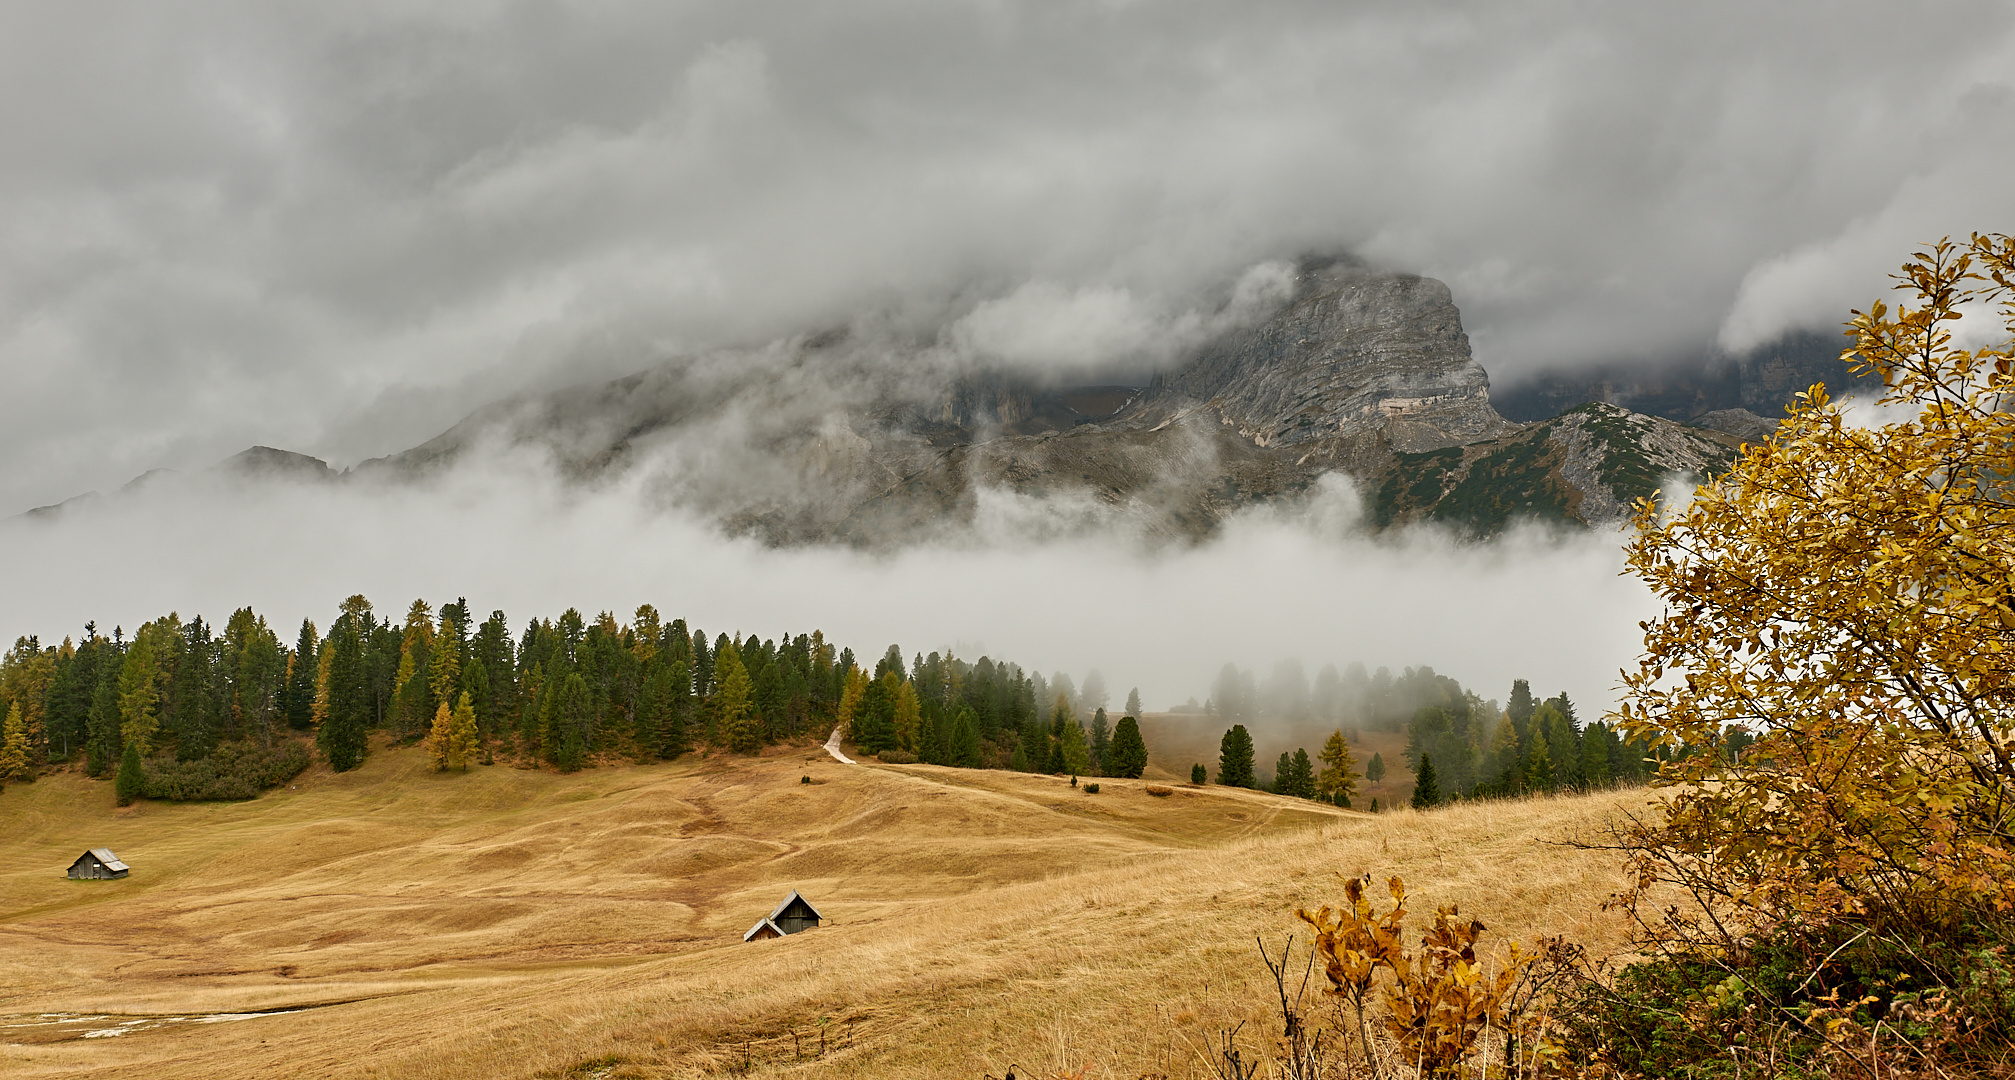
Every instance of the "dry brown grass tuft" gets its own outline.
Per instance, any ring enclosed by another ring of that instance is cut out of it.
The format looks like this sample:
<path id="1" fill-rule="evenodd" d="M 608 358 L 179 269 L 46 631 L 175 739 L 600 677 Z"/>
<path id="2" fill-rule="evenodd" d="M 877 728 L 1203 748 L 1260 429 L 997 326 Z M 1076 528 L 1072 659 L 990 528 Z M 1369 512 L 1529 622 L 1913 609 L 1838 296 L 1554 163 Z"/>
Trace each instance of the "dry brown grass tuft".
<path id="1" fill-rule="evenodd" d="M 913 766 L 847 766 L 797 753 L 598 769 L 568 777 L 501 767 L 434 775 L 414 751 L 382 751 L 352 775 L 310 771 L 298 786 L 246 804 L 113 807 L 108 786 L 62 775 L 0 794 L 9 827 L 0 854 L 0 1012 L 190 1013 L 348 1002 L 296 1013 L 87 1040 L 0 1046 L 6 1075 L 289 1076 L 927 1077 L 1088 1070 L 1089 1077 L 1203 1076 L 1194 1051 L 1242 1020 L 1248 1046 L 1268 1031 L 1266 978 L 1252 940 L 1295 932 L 1294 907 L 1336 901 L 1340 874 L 1401 872 L 1425 903 L 1458 902 L 1501 935 L 1570 934 L 1601 952 L 1619 947 L 1622 930 L 1595 906 L 1620 883 L 1609 860 L 1553 843 L 1597 828 L 1634 796 L 1529 800 L 1368 817 L 1256 792 L 1185 786 L 1154 798 L 1141 781 L 1108 780 L 1099 799 L 1073 798 L 1063 779 Z M 831 920 L 817 932 L 744 946 L 739 935 L 792 887 L 802 888 Z M 124 882 L 67 882 L 62 869 L 88 846 L 111 846 L 136 869 Z"/>

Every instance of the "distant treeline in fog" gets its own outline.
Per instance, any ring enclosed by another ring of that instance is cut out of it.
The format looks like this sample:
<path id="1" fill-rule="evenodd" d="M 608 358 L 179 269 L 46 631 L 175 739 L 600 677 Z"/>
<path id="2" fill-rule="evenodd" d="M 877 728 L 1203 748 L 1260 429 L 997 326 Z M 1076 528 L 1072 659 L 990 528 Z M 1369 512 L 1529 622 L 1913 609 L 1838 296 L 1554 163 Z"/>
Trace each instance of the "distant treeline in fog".
<path id="1" fill-rule="evenodd" d="M 887 760 L 1087 775 L 1139 776 L 1147 760 L 1137 723 L 1138 694 L 1129 694 L 1129 715 L 1109 722 L 1103 680 L 1093 671 L 1080 691 L 1066 674 L 1050 679 L 984 656 L 975 663 L 934 652 L 907 660 L 895 644 L 869 665 L 814 632 L 769 639 L 709 634 L 644 604 L 625 625 L 607 611 L 590 620 L 574 609 L 513 631 L 500 610 L 478 624 L 464 599 L 434 608 L 416 599 L 400 624 L 378 616 L 367 598 L 352 596 L 324 633 L 304 619 L 291 648 L 249 607 L 234 612 L 221 632 L 204 620 L 170 614 L 108 637 L 88 623 L 81 639 L 50 647 L 24 636 L 0 660 L 0 780 L 28 780 L 48 764 L 79 764 L 90 777 L 118 777 L 121 797 L 247 798 L 308 766 L 307 732 L 332 769 L 343 772 L 363 763 L 375 731 L 397 744 L 425 743 L 442 769 L 508 757 L 574 771 L 604 754 L 656 761 L 706 747 L 753 754 L 769 744 L 846 728 L 861 750 Z"/>
<path id="2" fill-rule="evenodd" d="M 1379 781 L 1387 767 L 1381 755 L 1359 764 L 1347 744 L 1363 742 L 1363 731 L 1405 732 L 1404 763 L 1417 777 L 1413 804 L 1424 806 L 1451 799 L 1590 789 L 1645 782 L 1655 766 L 1649 747 L 1625 740 L 1605 722 L 1582 725 L 1566 693 L 1536 701 L 1526 679 L 1515 680 L 1505 706 L 1482 698 L 1429 667 L 1407 667 L 1396 677 L 1384 666 L 1371 673 L 1361 664 L 1325 665 L 1311 683 L 1298 660 L 1279 662 L 1263 685 L 1249 672 L 1227 662 L 1214 682 L 1209 700 L 1186 708 L 1223 718 L 1230 724 L 1221 743 L 1217 782 L 1259 786 L 1248 725 L 1281 732 L 1290 745 L 1299 739 L 1322 749 L 1312 759 L 1305 746 L 1279 755 L 1270 787 L 1279 793 L 1348 803 L 1357 775 Z M 1318 760 L 1329 766 L 1320 774 L 1311 765 Z"/>

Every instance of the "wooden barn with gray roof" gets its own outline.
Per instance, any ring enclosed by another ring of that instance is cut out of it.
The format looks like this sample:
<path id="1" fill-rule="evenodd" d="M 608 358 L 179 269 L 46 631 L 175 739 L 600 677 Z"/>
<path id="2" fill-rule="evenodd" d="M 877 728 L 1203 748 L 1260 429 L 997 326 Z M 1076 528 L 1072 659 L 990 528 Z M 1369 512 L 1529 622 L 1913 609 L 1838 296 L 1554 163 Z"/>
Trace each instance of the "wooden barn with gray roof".
<path id="1" fill-rule="evenodd" d="M 816 928 L 822 919 L 821 914 L 794 889 L 789 896 L 772 912 L 749 929 L 744 936 L 744 942 L 780 937 Z"/>
<path id="2" fill-rule="evenodd" d="M 128 877 L 129 867 L 108 848 L 87 849 L 69 868 L 68 877 L 72 879 L 116 879 Z"/>

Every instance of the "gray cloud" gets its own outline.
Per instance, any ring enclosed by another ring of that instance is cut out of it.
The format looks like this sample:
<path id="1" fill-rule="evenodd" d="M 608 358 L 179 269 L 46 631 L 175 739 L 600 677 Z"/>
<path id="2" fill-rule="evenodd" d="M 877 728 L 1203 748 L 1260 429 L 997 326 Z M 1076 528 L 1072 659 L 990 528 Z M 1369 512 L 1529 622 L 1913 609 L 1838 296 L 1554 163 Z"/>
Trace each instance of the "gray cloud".
<path id="1" fill-rule="evenodd" d="M 342 597 L 360 591 L 393 615 L 418 596 L 437 604 L 465 595 L 480 615 L 501 607 L 515 629 L 570 606 L 625 615 L 645 601 L 713 632 L 802 633 L 816 627 L 861 653 L 877 654 L 892 641 L 914 652 L 954 648 L 972 660 L 983 650 L 1036 671 L 1100 669 L 1117 697 L 1137 685 L 1151 709 L 1210 694 L 1210 681 L 1227 660 L 1265 672 L 1281 657 L 1300 657 L 1308 671 L 1356 660 L 1373 667 L 1428 665 L 1500 700 L 1519 676 L 1591 707 L 1609 703 L 1618 670 L 1635 656 L 1634 623 L 1655 613 L 1648 592 L 1618 574 L 1622 556 L 1613 534 L 1517 532 L 1488 544 L 1466 544 L 1427 530 L 1375 538 L 1361 531 L 1359 499 L 1349 485 L 1333 478 L 1302 505 L 1250 511 L 1203 545 L 1145 545 L 1092 500 L 1046 501 L 988 492 L 970 532 L 881 555 L 834 547 L 775 548 L 725 537 L 693 513 L 652 509 L 642 470 L 604 487 L 561 482 L 544 461 L 522 451 L 483 458 L 419 484 L 383 488 L 357 483 L 314 486 L 204 474 L 163 477 L 120 499 L 99 500 L 53 519 L 0 521 L 0 562 L 37 568 L 8 582 L 5 634 L 37 633 L 51 643 L 93 618 L 104 633 L 173 611 L 223 621 L 235 607 L 251 604 L 289 641 L 304 616 L 326 629 Z"/>
<path id="2" fill-rule="evenodd" d="M 1450 282 L 1483 362 L 1501 382 L 1546 365 L 1665 356 L 1831 322 L 1875 292 L 1909 245 L 1942 233 L 2008 227 L 2004 177 L 2015 154 L 2015 11 L 1996 1 L 1913 9 L 1902 33 L 1893 4 L 1617 5 L 1589 1 L 1528 4 L 851 4 L 834 6 L 586 4 L 16 5 L 0 15 L 0 456 L 0 506 L 23 507 L 114 484 L 152 465 L 197 466 L 258 441 L 351 461 L 414 444 L 503 393 L 622 373 L 682 351 L 772 339 L 879 309 L 929 328 L 965 321 L 969 342 L 1041 363 L 1083 362 L 1094 345 L 1154 361 L 1250 267 L 1309 249 L 1341 249 Z"/>

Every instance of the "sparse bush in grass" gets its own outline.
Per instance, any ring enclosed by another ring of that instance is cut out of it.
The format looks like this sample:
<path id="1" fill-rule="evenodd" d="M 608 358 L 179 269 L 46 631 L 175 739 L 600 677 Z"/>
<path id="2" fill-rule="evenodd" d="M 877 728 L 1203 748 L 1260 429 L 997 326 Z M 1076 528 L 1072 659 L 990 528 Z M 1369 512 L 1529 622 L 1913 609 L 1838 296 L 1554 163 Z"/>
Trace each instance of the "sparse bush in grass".
<path id="1" fill-rule="evenodd" d="M 1100 785 L 1095 782 L 1087 782 L 1083 788 L 1084 792 L 1088 794 L 1097 794 L 1100 790 Z"/>
<path id="2" fill-rule="evenodd" d="M 1387 881 L 1393 906 L 1381 915 L 1367 895 L 1370 876 L 1346 880 L 1346 905 L 1341 909 L 1297 910 L 1296 915 L 1316 931 L 1310 958 L 1328 984 L 1323 993 L 1339 1002 L 1334 1024 L 1316 1030 L 1300 991 L 1290 993 L 1287 982 L 1292 940 L 1278 962 L 1261 950 L 1276 984 L 1284 1025 L 1281 1048 L 1289 1077 L 1301 1078 L 1334 1075 L 1354 1053 L 1372 1075 L 1380 1075 L 1381 1060 L 1404 1063 L 1419 1077 L 1454 1077 L 1476 1067 L 1480 1075 L 1557 1076 L 1564 1065 L 1551 1014 L 1555 987 L 1581 963 L 1581 950 L 1557 938 L 1543 939 L 1529 952 L 1515 943 L 1495 965 L 1480 960 L 1475 947 L 1486 928 L 1479 920 L 1462 918 L 1454 905 L 1439 907 L 1414 950 L 1406 948 L 1406 888 L 1398 876 Z"/>
<path id="3" fill-rule="evenodd" d="M 883 750 L 877 756 L 879 761 L 889 764 L 913 764 L 918 762 L 918 757 L 913 753 L 897 749 Z"/>
<path id="4" fill-rule="evenodd" d="M 305 744 L 287 738 L 266 749 L 247 744 L 222 744 L 212 756 L 182 763 L 166 756 L 140 763 L 141 778 L 138 793 L 148 798 L 170 800 L 245 800 L 254 798 L 264 789 L 289 781 L 307 767 L 311 759 Z M 123 795 L 126 785 L 123 766 L 120 787 Z"/>
<path id="5" fill-rule="evenodd" d="M 1166 797 L 1172 794 L 1172 789 L 1162 785 L 1149 784 L 1144 787 L 1145 792 L 1151 796 L 1158 797 Z"/>

